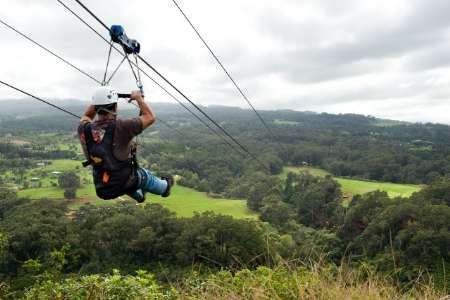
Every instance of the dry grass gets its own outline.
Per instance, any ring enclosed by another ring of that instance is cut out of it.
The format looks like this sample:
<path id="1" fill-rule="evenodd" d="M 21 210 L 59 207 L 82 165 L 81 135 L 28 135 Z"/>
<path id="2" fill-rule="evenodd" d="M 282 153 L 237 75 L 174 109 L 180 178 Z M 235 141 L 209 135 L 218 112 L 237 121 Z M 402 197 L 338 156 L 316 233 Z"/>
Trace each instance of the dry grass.
<path id="1" fill-rule="evenodd" d="M 375 300 L 388 299 L 445 299 L 445 293 L 434 288 L 432 283 L 425 283 L 415 282 L 413 288 L 407 291 L 402 291 L 386 279 L 362 272 L 357 272 L 343 268 L 333 269 L 321 267 L 313 267 L 312 269 L 300 268 L 293 269 L 286 266 L 282 266 L 274 269 L 260 268 L 254 271 L 242 270 L 233 275 L 229 272 L 222 272 L 196 284 L 183 287 L 180 299 L 231 299 L 235 300 L 248 299 L 256 300 L 281 299 L 335 299 L 339 300 L 356 299 L 371 299 Z"/>

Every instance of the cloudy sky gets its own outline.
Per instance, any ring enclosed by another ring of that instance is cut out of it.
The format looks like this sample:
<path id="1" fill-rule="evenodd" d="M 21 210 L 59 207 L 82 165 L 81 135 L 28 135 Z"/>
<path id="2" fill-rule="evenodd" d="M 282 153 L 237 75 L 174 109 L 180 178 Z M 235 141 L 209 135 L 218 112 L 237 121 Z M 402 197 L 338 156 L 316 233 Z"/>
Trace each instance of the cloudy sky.
<path id="1" fill-rule="evenodd" d="M 276 0 L 177 0 L 258 109 L 290 109 L 337 113 L 356 113 L 409 121 L 450 123 L 450 1 L 446 0 Z M 84 0 L 85 4 L 95 12 L 108 24 L 123 24 L 130 36 L 139 40 L 143 48 L 141 54 L 161 71 L 196 102 L 205 105 L 215 104 L 248 107 L 187 24 L 171 0 Z M 107 45 L 70 14 L 55 0 L 0 0 L 0 18 L 38 41 L 97 78 L 102 78 L 107 52 Z M 39 96 L 52 99 L 65 98 L 89 99 L 95 83 L 65 65 L 0 24 L 0 80 L 12 83 Z M 124 66 L 112 82 L 121 92 L 134 89 L 134 81 L 129 69 Z M 164 102 L 173 101 L 145 78 L 146 93 L 151 101 Z M 62 0 L 88 20 L 93 26 L 106 36 L 106 31 L 81 10 L 73 0 Z M 0 86 L 0 99 L 23 98 L 19 94 Z M 114 55 L 113 64 L 119 62 L 119 57 Z"/>

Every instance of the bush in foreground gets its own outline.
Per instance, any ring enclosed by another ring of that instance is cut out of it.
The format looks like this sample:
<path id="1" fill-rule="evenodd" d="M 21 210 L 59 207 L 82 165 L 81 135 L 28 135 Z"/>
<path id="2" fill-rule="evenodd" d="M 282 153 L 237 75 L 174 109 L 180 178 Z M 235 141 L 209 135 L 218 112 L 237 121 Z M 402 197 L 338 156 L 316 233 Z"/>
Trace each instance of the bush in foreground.
<path id="1" fill-rule="evenodd" d="M 31 289 L 26 292 L 24 299 L 94 299 L 98 300 L 121 299 L 175 299 L 175 292 L 170 289 L 163 290 L 151 274 L 143 271 L 138 271 L 136 276 L 123 276 L 116 269 L 112 275 L 100 276 L 102 275 L 90 275 L 77 278 L 70 278 L 66 279 L 61 282 L 55 282 L 51 280 L 44 280 L 35 284 Z"/>
<path id="2" fill-rule="evenodd" d="M 194 272 L 183 283 L 176 286 L 163 286 L 157 283 L 151 274 L 144 272 L 138 272 L 136 276 L 124 276 L 115 271 L 113 275 L 102 276 L 94 275 L 66 279 L 61 282 L 45 281 L 39 282 L 26 292 L 24 299 L 90 299 L 94 300 L 113 299 L 439 299 L 444 297 L 444 293 L 433 289 L 432 285 L 419 285 L 406 292 L 400 291 L 395 287 L 387 282 L 364 271 L 360 272 L 346 270 L 342 268 L 330 267 L 309 269 L 302 267 L 291 268 L 286 266 L 280 266 L 275 268 L 260 267 L 255 270 L 244 269 L 234 274 L 228 271 L 223 271 L 210 275 L 205 278 Z"/>

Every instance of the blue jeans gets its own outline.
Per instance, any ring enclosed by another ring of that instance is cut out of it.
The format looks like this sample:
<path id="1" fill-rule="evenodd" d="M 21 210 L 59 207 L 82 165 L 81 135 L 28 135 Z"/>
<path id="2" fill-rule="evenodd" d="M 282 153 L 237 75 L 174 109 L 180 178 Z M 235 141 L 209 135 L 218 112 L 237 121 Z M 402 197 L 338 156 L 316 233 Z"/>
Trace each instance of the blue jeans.
<path id="1" fill-rule="evenodd" d="M 167 181 L 159 178 L 153 175 L 152 175 L 150 171 L 143 168 L 140 168 L 137 170 L 138 180 L 137 190 L 142 189 L 142 192 L 146 193 L 147 192 L 158 195 L 161 195 L 165 193 L 167 189 L 168 185 Z"/>

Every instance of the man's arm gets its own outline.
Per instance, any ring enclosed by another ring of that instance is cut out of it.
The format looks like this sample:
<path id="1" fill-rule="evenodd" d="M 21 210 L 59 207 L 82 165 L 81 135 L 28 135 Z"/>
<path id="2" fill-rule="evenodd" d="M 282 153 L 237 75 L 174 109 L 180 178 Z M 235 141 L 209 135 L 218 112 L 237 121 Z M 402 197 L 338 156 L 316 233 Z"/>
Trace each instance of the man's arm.
<path id="1" fill-rule="evenodd" d="M 89 105 L 84 114 L 80 120 L 80 124 L 78 128 L 78 133 L 82 148 L 84 154 L 87 160 L 89 160 L 89 155 L 87 149 L 86 141 L 84 132 L 84 128 L 87 123 L 92 122 L 96 115 L 96 111 L 94 105 Z"/>
<path id="2" fill-rule="evenodd" d="M 142 113 L 140 117 L 141 123 L 142 121 L 143 130 L 147 128 L 153 124 L 156 120 L 156 116 L 154 112 L 150 106 L 146 103 L 145 102 L 144 98 L 140 91 L 133 91 L 130 98 L 130 101 L 135 100 L 139 106 L 140 109 Z"/>
<path id="3" fill-rule="evenodd" d="M 83 116 L 80 121 L 81 122 L 87 121 L 91 121 L 95 118 L 96 114 L 95 106 L 94 105 L 90 105 L 86 110 Z"/>

